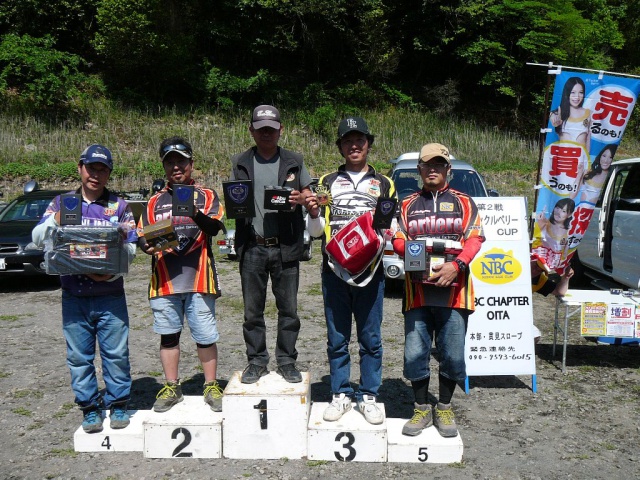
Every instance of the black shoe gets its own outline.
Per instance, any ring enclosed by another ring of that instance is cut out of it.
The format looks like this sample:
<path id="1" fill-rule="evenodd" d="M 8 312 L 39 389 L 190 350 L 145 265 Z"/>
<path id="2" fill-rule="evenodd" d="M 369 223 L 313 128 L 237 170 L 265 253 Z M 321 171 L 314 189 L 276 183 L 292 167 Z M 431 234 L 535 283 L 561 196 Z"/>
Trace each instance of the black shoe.
<path id="1" fill-rule="evenodd" d="M 270 371 L 264 366 L 253 364 L 249 364 L 244 370 L 241 377 L 241 382 L 247 384 L 251 384 L 255 383 L 263 376 L 267 375 Z"/>
<path id="2" fill-rule="evenodd" d="M 290 363 L 288 364 L 282 365 L 277 368 L 277 372 L 289 383 L 298 383 L 302 381 L 302 377 L 300 371 L 296 367 L 294 363 Z"/>

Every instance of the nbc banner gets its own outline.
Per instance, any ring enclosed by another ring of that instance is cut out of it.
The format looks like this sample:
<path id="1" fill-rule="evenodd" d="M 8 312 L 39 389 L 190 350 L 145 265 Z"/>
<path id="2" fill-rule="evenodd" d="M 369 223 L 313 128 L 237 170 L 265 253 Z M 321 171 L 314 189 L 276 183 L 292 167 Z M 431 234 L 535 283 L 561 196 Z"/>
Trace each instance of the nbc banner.
<path id="1" fill-rule="evenodd" d="M 640 80 L 616 76 L 562 71 L 556 79 L 549 117 L 548 127 L 551 131 L 547 134 L 540 174 L 541 184 L 535 208 L 532 242 L 532 251 L 545 258 L 549 267 L 561 274 L 585 233 L 597 201 L 640 91 Z"/>

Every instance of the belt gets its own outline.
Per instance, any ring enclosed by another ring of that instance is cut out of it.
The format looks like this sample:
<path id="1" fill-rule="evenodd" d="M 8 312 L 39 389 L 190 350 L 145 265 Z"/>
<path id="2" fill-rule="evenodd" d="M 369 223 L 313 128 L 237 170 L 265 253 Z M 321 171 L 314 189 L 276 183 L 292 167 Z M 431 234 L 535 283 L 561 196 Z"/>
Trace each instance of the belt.
<path id="1" fill-rule="evenodd" d="M 265 246 L 267 247 L 276 246 L 280 243 L 278 237 L 271 237 L 267 238 L 260 236 L 256 234 L 255 236 L 255 240 L 257 245 Z"/>

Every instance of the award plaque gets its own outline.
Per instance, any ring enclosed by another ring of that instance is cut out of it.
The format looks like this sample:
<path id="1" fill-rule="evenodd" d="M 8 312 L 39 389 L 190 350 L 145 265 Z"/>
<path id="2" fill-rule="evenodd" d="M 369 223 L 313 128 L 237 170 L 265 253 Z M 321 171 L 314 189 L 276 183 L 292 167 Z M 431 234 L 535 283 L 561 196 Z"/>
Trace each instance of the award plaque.
<path id="1" fill-rule="evenodd" d="M 265 186 L 264 195 L 264 210 L 291 211 L 295 208 L 295 204 L 289 203 L 289 198 L 292 188 L 276 186 Z"/>
<path id="2" fill-rule="evenodd" d="M 228 181 L 222 182 L 223 194 L 224 198 L 226 215 L 228 219 L 247 218 L 255 217 L 255 209 L 253 189 L 253 185 L 251 180 L 239 180 L 235 181 Z"/>
<path id="3" fill-rule="evenodd" d="M 195 193 L 194 185 L 185 185 L 177 184 L 172 186 L 173 191 L 172 200 L 172 216 L 176 217 L 180 216 L 187 217 L 193 217 L 195 213 L 194 197 Z"/>
<path id="4" fill-rule="evenodd" d="M 82 221 L 82 196 L 78 194 L 60 194 L 60 226 L 73 225 L 81 225 Z"/>
<path id="5" fill-rule="evenodd" d="M 397 199 L 390 197 L 379 197 L 377 202 L 373 219 L 373 229 L 389 229 L 396 212 Z"/>

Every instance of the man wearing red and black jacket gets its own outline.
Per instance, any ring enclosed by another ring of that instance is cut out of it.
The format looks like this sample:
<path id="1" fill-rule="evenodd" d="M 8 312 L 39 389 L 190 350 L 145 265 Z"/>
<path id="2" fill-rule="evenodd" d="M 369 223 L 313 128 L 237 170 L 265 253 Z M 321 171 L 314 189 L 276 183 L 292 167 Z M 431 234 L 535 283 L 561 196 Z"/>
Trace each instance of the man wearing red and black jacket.
<path id="1" fill-rule="evenodd" d="M 188 323 L 192 338 L 196 342 L 198 357 L 202 365 L 204 377 L 204 401 L 214 411 L 222 411 L 222 390 L 216 380 L 218 355 L 217 344 L 219 337 L 215 315 L 215 299 L 221 295 L 211 244 L 211 237 L 216 235 L 223 228 L 222 219 L 224 209 L 215 191 L 198 185 L 191 177 L 193 170 L 193 154 L 191 145 L 181 137 L 170 137 L 161 142 L 159 154 L 169 184 L 151 198 L 139 221 L 139 246 L 146 253 L 152 256 L 152 273 L 149 288 L 149 298 L 154 317 L 154 332 L 160 334 L 160 357 L 166 381 L 159 393 L 153 408 L 155 412 L 164 412 L 183 400 L 179 375 L 180 339 L 185 317 Z M 143 227 L 169 218 L 178 240 L 178 245 L 164 250 L 149 245 L 143 236 Z M 172 217 L 174 185 L 194 185 L 195 214 L 191 217 L 183 216 Z"/>
<path id="2" fill-rule="evenodd" d="M 422 147 L 418 167 L 423 183 L 422 191 L 406 197 L 401 206 L 399 230 L 395 234 L 393 242 L 394 250 L 401 256 L 405 256 L 405 240 L 427 239 L 427 244 L 437 242 L 451 246 L 449 254 L 440 256 L 441 263 L 431 266 L 431 275 L 406 275 L 403 308 L 405 320 L 405 341 L 404 376 L 411 381 L 415 397 L 414 416 L 403 426 L 403 434 L 414 436 L 434 423 L 442 437 L 454 437 L 458 433 L 450 402 L 457 382 L 466 378 L 464 348 L 468 315 L 474 311 L 474 294 L 468 266 L 480 249 L 484 236 L 480 217 L 474 201 L 467 195 L 449 188 L 447 177 L 451 168 L 449 150 L 441 144 L 432 143 Z M 427 400 L 430 375 L 429 361 L 433 338 L 439 353 L 439 400 L 434 412 Z M 437 256 L 433 251 L 428 260 L 435 264 Z"/>

